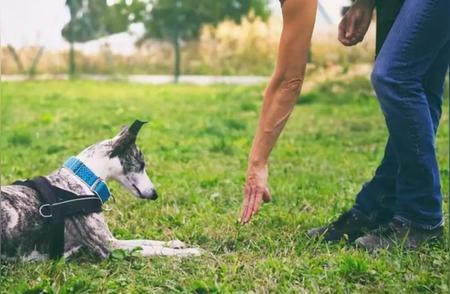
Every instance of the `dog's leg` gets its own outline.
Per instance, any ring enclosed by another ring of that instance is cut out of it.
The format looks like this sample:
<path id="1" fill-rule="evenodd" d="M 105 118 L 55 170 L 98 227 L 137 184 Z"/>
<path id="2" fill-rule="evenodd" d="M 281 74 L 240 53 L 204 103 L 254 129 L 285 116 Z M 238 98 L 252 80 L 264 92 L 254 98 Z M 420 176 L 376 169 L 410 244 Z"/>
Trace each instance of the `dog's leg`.
<path id="1" fill-rule="evenodd" d="M 175 249 L 182 249 L 187 247 L 188 246 L 184 243 L 178 240 L 165 241 L 147 240 L 137 239 L 139 240 L 116 240 L 116 242 L 118 242 L 124 245 L 125 246 L 127 245 L 136 247 L 141 246 L 158 246 L 170 248 Z"/>
<path id="2" fill-rule="evenodd" d="M 112 249 L 132 250 L 138 247 L 143 249 L 139 252 L 144 256 L 153 256 L 157 255 L 164 256 L 178 256 L 182 257 L 189 256 L 197 256 L 201 255 L 201 250 L 196 248 L 188 248 L 178 249 L 169 247 L 165 247 L 170 242 L 147 240 L 118 240 L 116 239 L 111 242 Z M 180 243 L 184 245 L 181 241 Z"/>
<path id="3" fill-rule="evenodd" d="M 114 239 L 104 219 L 103 214 L 99 213 L 94 213 L 87 216 L 79 216 L 68 218 L 65 222 L 66 226 L 65 233 L 65 254 L 70 255 L 73 248 L 81 246 L 85 248 L 89 251 L 97 255 L 101 258 L 106 258 L 110 252 L 109 245 L 110 247 L 110 241 Z"/>
<path id="4" fill-rule="evenodd" d="M 142 256 L 153 256 L 157 255 L 162 256 L 176 256 L 181 257 L 196 256 L 200 256 L 202 253 L 200 249 L 196 248 L 174 249 L 165 247 L 155 246 L 145 246 L 141 252 Z"/>
<path id="5" fill-rule="evenodd" d="M 82 245 L 90 251 L 104 258 L 108 256 L 111 250 L 116 249 L 120 249 L 130 251 L 139 246 L 143 249 L 139 252 L 144 256 L 152 256 L 156 255 L 171 256 L 197 256 L 201 254 L 200 250 L 196 248 L 184 248 L 185 244 L 179 241 L 171 241 L 167 242 L 148 240 L 119 240 L 115 239 L 109 230 L 102 214 L 96 213 L 88 216 L 75 217 L 66 222 L 66 242 L 74 245 L 78 244 Z"/>

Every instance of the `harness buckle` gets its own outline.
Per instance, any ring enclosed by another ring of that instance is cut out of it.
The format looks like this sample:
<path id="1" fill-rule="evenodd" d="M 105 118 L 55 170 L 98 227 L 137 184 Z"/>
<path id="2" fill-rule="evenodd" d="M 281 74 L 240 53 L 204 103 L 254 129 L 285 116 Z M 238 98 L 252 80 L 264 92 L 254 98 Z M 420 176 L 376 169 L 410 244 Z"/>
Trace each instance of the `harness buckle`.
<path id="1" fill-rule="evenodd" d="M 51 205 L 49 204 L 43 204 L 45 205 L 41 205 L 39 209 L 39 213 L 42 217 L 46 218 L 50 218 L 54 216 L 52 215 L 51 210 Z M 49 209 L 49 214 L 45 214 L 43 211 L 47 206 Z"/>

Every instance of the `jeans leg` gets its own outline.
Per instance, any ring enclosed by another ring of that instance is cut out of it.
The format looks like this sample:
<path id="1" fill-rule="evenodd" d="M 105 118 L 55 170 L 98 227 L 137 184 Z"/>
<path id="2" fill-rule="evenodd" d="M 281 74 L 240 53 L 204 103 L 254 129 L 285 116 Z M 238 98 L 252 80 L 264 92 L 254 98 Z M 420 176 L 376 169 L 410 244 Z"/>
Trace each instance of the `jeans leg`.
<path id="1" fill-rule="evenodd" d="M 395 195 L 396 179 L 398 171 L 398 165 L 393 146 L 393 141 L 389 138 L 385 148 L 384 156 L 380 165 L 377 169 L 373 178 L 362 187 L 361 191 L 357 194 L 354 208 L 373 218 L 388 220 L 392 218 L 393 214 L 393 208 L 395 200 Z M 393 25 L 405 0 L 376 0 L 377 19 L 376 30 L 376 55 L 377 57 Z"/>
<path id="2" fill-rule="evenodd" d="M 450 40 L 440 51 L 435 59 L 434 63 L 430 67 L 425 76 L 423 82 L 423 86 L 426 94 L 435 133 L 437 132 L 438 127 L 442 112 L 442 107 L 444 96 L 444 88 L 446 73 L 448 68 L 448 64 L 450 59 Z"/>
<path id="3" fill-rule="evenodd" d="M 372 76 L 372 81 L 383 111 L 393 145 L 398 164 L 398 173 L 396 183 L 396 215 L 410 221 L 418 226 L 429 228 L 438 225 L 442 222 L 442 197 L 440 189 L 440 181 L 434 146 L 435 136 L 432 116 L 425 89 L 424 80 L 428 71 L 436 61 L 440 52 L 447 44 L 449 37 L 449 32 L 441 29 L 441 25 L 449 17 L 447 7 L 449 2 L 445 0 L 406 0 L 378 56 Z"/>
<path id="4" fill-rule="evenodd" d="M 377 57 L 384 43 L 389 32 L 393 25 L 404 2 L 404 0 L 375 0 L 376 6 L 376 55 Z"/>
<path id="5" fill-rule="evenodd" d="M 354 208 L 373 219 L 388 221 L 393 217 L 394 212 L 396 185 L 396 179 L 398 171 L 398 166 L 397 159 L 395 154 L 392 140 L 389 138 L 385 148 L 384 156 L 372 179 L 363 186 L 358 194 L 357 194 Z"/>
<path id="6" fill-rule="evenodd" d="M 357 194 L 355 208 L 367 215 L 378 218 L 382 220 L 388 220 L 393 217 L 395 205 L 396 180 L 398 172 L 398 165 L 392 140 L 389 138 L 387 142 L 383 159 L 380 165 L 377 169 L 373 178 L 362 187 L 361 191 Z M 434 132 L 436 134 L 442 112 L 442 107 L 444 92 L 445 74 L 447 70 L 446 62 L 450 59 L 450 42 L 446 42 L 448 43 L 441 49 L 430 68 L 427 72 L 423 81 L 423 85 L 428 103 Z"/>

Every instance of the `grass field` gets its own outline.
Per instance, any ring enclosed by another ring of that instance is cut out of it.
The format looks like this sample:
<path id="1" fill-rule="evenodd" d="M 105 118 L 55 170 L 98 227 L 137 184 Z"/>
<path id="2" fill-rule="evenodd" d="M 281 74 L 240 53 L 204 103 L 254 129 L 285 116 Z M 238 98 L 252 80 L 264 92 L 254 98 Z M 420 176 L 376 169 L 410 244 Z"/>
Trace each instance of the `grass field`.
<path id="1" fill-rule="evenodd" d="M 256 121 L 263 87 L 144 86 L 113 82 L 104 83 L 83 81 L 63 82 L 31 82 L 2 84 L 3 130 L 1 137 L 1 178 L 3 184 L 19 179 L 49 173 L 86 146 L 116 134 L 120 127 L 138 118 L 151 121 L 141 132 L 138 142 L 146 156 L 150 175 L 161 196 L 155 203 L 137 199 L 116 184 L 110 183 L 116 200 L 107 204 L 111 211 L 105 212 L 112 232 L 119 238 L 178 239 L 205 249 L 207 253 L 201 257 L 186 259 L 156 257 L 143 258 L 117 251 L 108 260 L 98 261 L 83 253 L 68 261 L 36 263 L 10 263 L 1 261 L 1 293 L 86 293 L 229 292 L 386 293 L 447 292 L 448 252 L 443 248 L 425 248 L 413 253 L 403 253 L 398 250 L 370 255 L 344 243 L 329 244 L 308 240 L 304 232 L 309 228 L 326 223 L 350 206 L 362 183 L 370 178 L 382 155 L 386 134 L 383 118 L 367 78 L 357 78 L 349 82 L 325 82 L 306 94 L 300 101 L 271 159 L 270 183 L 274 198 L 248 226 L 240 227 L 237 221 L 241 202 L 247 155 Z M 444 207 L 448 207 L 448 112 L 447 106 L 436 143 L 445 196 Z"/>

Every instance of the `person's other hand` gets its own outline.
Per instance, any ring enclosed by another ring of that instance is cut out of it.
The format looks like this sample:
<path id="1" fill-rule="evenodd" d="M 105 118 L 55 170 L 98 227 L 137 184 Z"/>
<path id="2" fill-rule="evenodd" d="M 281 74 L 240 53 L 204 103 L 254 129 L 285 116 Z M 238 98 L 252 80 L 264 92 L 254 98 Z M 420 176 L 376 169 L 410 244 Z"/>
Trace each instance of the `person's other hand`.
<path id="1" fill-rule="evenodd" d="M 338 39 L 343 45 L 348 46 L 352 46 L 362 41 L 369 27 L 372 18 L 374 6 L 374 0 L 357 0 L 344 16 L 339 24 L 339 28 Z"/>
<path id="2" fill-rule="evenodd" d="M 244 197 L 242 207 L 241 224 L 246 224 L 251 220 L 252 216 L 256 214 L 260 207 L 262 201 L 267 202 L 271 202 L 271 195 L 268 186 L 268 168 L 266 164 L 259 166 L 250 164 L 248 169 L 244 192 Z"/>

